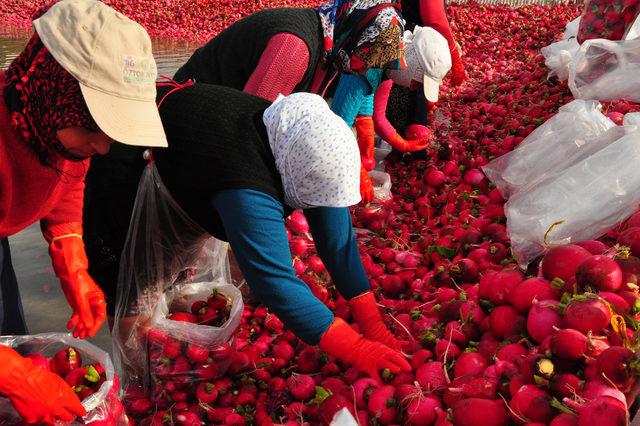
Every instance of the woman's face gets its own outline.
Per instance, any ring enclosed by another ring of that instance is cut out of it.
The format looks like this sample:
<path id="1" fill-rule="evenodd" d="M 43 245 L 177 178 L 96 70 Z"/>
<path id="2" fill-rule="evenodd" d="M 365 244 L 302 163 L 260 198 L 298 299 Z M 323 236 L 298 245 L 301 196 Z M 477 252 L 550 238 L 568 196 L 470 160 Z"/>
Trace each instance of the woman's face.
<path id="1" fill-rule="evenodd" d="M 89 157 L 95 154 L 105 155 L 109 152 L 111 145 L 114 141 L 102 131 L 95 131 L 87 129 L 83 127 L 68 127 L 57 131 L 57 137 L 66 150 L 71 154 L 78 157 Z"/>

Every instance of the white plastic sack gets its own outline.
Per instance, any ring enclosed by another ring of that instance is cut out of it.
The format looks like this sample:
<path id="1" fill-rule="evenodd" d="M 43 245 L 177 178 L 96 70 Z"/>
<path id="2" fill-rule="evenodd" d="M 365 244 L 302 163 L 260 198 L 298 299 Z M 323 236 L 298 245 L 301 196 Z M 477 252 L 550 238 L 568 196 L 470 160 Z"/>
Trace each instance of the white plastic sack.
<path id="1" fill-rule="evenodd" d="M 578 17 L 568 23 L 565 27 L 565 30 L 563 34 L 563 39 L 566 40 L 570 38 L 574 38 L 577 36 L 580 23 L 581 17 Z"/>
<path id="2" fill-rule="evenodd" d="M 494 183 L 505 199 L 535 184 L 552 173 L 564 170 L 580 159 L 584 158 L 610 142 L 598 140 L 599 136 L 616 125 L 601 112 L 599 103 L 595 101 L 575 100 L 561 108 L 557 114 L 540 126 L 524 139 L 515 150 L 495 159 L 483 167 L 484 174 Z"/>
<path id="3" fill-rule="evenodd" d="M 586 40 L 578 51 L 569 68 L 568 86 L 576 99 L 592 99 L 613 101 L 625 99 L 635 102 L 640 102 L 640 54 L 640 39 L 621 41 L 613 41 L 602 39 Z"/>
<path id="4" fill-rule="evenodd" d="M 623 121 L 624 125 L 631 125 L 640 126 L 640 112 L 635 112 L 631 113 L 627 113 L 624 117 Z"/>
<path id="5" fill-rule="evenodd" d="M 565 81 L 568 79 L 570 66 L 572 62 L 581 47 L 574 36 L 551 44 L 541 49 L 541 53 L 545 59 L 545 65 L 551 70 L 549 73 L 549 77 L 557 77 L 559 81 Z"/>
<path id="6" fill-rule="evenodd" d="M 507 227 L 511 240 L 513 253 L 520 266 L 524 267 L 538 256 L 544 253 L 548 246 L 560 245 L 599 237 L 638 209 L 640 202 L 640 134 L 637 127 L 632 126 L 625 129 L 630 133 L 601 150 L 557 175 L 541 182 L 525 191 L 514 196 L 505 205 Z"/>
<path id="7" fill-rule="evenodd" d="M 56 422 L 56 426 L 97 425 L 127 425 L 124 409 L 118 399 L 119 388 L 114 388 L 114 368 L 109 354 L 103 350 L 85 340 L 77 339 L 66 333 L 44 333 L 35 335 L 15 336 L 0 336 L 0 344 L 10 347 L 22 355 L 37 353 L 49 357 L 55 355 L 59 350 L 71 346 L 78 350 L 82 358 L 83 365 L 96 363 L 100 363 L 105 369 L 106 380 L 94 394 L 83 400 L 82 403 L 88 414 L 83 417 L 81 421 L 77 420 L 72 422 Z M 0 422 L 3 426 L 22 425 L 22 421 L 8 400 L 0 397 Z"/>
<path id="8" fill-rule="evenodd" d="M 389 174 L 381 171 L 374 170 L 369 172 L 369 175 L 373 183 L 374 189 L 374 197 L 379 200 L 384 201 L 388 200 L 392 197 L 391 190 L 391 178 Z"/>

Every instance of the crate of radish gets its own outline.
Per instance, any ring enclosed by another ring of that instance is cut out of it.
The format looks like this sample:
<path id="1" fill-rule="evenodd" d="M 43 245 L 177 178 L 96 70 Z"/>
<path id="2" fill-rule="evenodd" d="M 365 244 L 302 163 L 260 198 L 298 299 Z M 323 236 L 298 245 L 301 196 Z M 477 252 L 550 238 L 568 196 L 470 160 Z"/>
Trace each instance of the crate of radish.
<path id="1" fill-rule="evenodd" d="M 109 354 L 87 341 L 74 338 L 70 334 L 58 333 L 46 333 L 26 336 L 0 336 L 0 344 L 11 347 L 22 355 L 31 359 L 34 365 L 49 370 L 63 378 L 76 393 L 87 411 L 87 415 L 72 422 L 56 422 L 57 426 L 68 425 L 115 426 L 128 425 L 128 420 L 119 397 L 119 383 Z M 21 425 L 24 423 L 6 398 L 0 398 L 0 422 L 3 426 Z"/>
<path id="2" fill-rule="evenodd" d="M 234 285 L 211 282 L 201 282 L 179 286 L 165 293 L 157 305 L 147 337 L 151 397 L 151 401 L 156 407 L 164 408 L 180 403 L 190 403 L 199 401 L 199 385 L 222 377 L 230 367 L 232 355 L 235 349 L 234 336 L 240 323 L 243 309 L 243 303 L 240 291 Z"/>

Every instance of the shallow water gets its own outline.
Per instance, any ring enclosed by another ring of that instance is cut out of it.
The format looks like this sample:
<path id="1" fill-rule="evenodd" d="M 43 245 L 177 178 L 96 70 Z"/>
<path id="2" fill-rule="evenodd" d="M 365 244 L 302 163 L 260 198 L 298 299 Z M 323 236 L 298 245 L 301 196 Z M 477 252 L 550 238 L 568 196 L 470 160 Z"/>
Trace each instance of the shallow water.
<path id="1" fill-rule="evenodd" d="M 70 312 L 52 269 L 45 242 L 37 223 L 10 238 L 12 258 L 19 284 L 30 333 L 57 332 L 65 331 Z M 159 74 L 171 76 L 179 66 L 185 62 L 197 45 L 193 43 L 179 41 L 152 39 Z M 5 69 L 20 52 L 30 37 L 29 33 L 0 27 L 0 69 Z M 93 341 L 102 348 L 111 350 L 111 343 L 105 325 Z"/>

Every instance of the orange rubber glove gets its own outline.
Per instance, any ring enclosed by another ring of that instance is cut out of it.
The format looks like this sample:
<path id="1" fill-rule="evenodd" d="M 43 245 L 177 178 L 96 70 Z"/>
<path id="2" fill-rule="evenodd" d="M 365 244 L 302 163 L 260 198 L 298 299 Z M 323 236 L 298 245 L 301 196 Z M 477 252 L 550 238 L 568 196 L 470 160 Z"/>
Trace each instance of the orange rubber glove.
<path id="1" fill-rule="evenodd" d="M 375 138 L 374 124 L 372 116 L 358 116 L 355 120 L 355 126 L 358 138 L 358 144 L 361 156 L 362 163 L 366 170 L 369 171 L 373 170 L 375 166 L 375 143 L 374 136 Z"/>
<path id="2" fill-rule="evenodd" d="M 362 198 L 361 203 L 365 205 L 369 203 L 373 200 L 375 195 L 372 181 L 366 169 L 361 164 L 360 183 L 360 193 Z"/>
<path id="3" fill-rule="evenodd" d="M 62 289 L 73 312 L 70 320 L 67 325 L 67 329 L 73 329 L 73 336 L 79 338 L 93 337 L 105 321 L 106 317 L 106 305 L 103 293 L 90 276 L 88 272 L 88 262 L 82 238 L 82 229 L 80 223 L 68 223 L 54 226 L 45 230 L 44 236 L 50 244 L 49 251 L 55 274 L 60 280 Z"/>
<path id="4" fill-rule="evenodd" d="M 77 395 L 61 377 L 49 371 L 34 366 L 31 360 L 21 356 L 11 348 L 0 345 L 0 393 L 9 399 L 18 413 L 27 424 L 42 423 L 53 424 L 56 420 L 71 421 L 78 416 L 85 416 L 86 412 Z"/>
<path id="5" fill-rule="evenodd" d="M 358 333 L 340 318 L 336 317 L 331 325 L 321 338 L 319 346 L 325 352 L 343 362 L 350 364 L 380 382 L 379 370 L 389 369 L 394 374 L 412 371 L 411 366 L 403 355 L 381 343 L 368 340 Z"/>
<path id="6" fill-rule="evenodd" d="M 397 350 L 401 350 L 403 345 L 407 343 L 406 341 L 398 340 L 394 336 L 389 330 L 383 321 L 374 296 L 373 292 L 368 291 L 349 300 L 348 302 L 353 318 L 358 324 L 365 338 L 373 341 L 382 343 L 391 348 Z"/>
<path id="7" fill-rule="evenodd" d="M 426 149 L 429 145 L 430 141 L 430 137 L 417 139 L 408 140 L 399 135 L 395 130 L 393 135 L 386 141 L 395 149 L 401 152 L 413 152 L 422 150 Z"/>
<path id="8" fill-rule="evenodd" d="M 450 49 L 452 59 L 451 78 L 451 83 L 455 86 L 459 86 L 465 81 L 467 77 L 464 66 L 461 56 L 461 50 L 458 44 L 456 43 L 455 47 Z"/>

